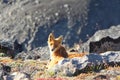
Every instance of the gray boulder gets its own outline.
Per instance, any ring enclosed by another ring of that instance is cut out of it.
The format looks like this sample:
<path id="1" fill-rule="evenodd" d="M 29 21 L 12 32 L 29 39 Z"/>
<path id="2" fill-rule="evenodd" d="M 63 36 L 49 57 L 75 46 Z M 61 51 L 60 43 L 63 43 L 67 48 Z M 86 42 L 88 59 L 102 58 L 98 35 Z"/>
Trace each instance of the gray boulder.
<path id="1" fill-rule="evenodd" d="M 48 60 L 50 57 L 50 55 L 48 47 L 38 47 L 40 48 L 36 48 L 30 51 L 26 52 L 22 52 L 16 55 L 15 58 L 16 59 L 20 59 L 25 60 L 29 59 L 36 60 L 38 59 L 43 60 Z"/>
<path id="2" fill-rule="evenodd" d="M 98 71 L 97 69 L 101 70 L 102 69 L 106 66 L 104 65 L 114 66 L 118 63 L 120 63 L 120 51 L 116 52 L 118 51 L 111 51 L 113 52 L 108 51 L 110 52 L 101 53 L 100 55 L 98 54 L 93 53 L 86 55 L 82 57 L 70 58 L 72 59 L 66 58 L 58 62 L 58 64 L 54 66 L 54 67 L 49 70 L 50 71 L 54 71 L 52 72 L 58 73 L 60 72 L 64 74 L 64 75 L 71 76 L 80 74 L 80 73 L 85 71 L 88 70 L 87 72 L 91 69 L 93 71 Z"/>
<path id="3" fill-rule="evenodd" d="M 120 49 L 120 25 L 116 26 L 112 26 L 112 27 L 108 29 L 102 30 L 97 31 L 93 36 L 89 38 L 89 40 L 82 45 L 81 48 L 85 50 L 84 51 L 92 53 L 102 53 L 108 51 L 119 51 Z"/>
<path id="4" fill-rule="evenodd" d="M 13 80 L 31 80 L 30 75 L 24 72 L 15 72 L 10 75 L 12 79 Z"/>
<path id="5" fill-rule="evenodd" d="M 115 62 L 115 63 L 119 63 L 120 61 L 120 51 L 108 51 L 104 53 L 101 53 L 102 58 L 108 63 Z"/>

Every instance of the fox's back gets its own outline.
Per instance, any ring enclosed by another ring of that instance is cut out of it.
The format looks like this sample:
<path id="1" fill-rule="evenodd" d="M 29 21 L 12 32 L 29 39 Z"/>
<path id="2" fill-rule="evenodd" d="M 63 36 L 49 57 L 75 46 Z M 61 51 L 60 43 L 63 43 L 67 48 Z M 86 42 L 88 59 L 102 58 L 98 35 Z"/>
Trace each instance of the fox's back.
<path id="1" fill-rule="evenodd" d="M 60 46 L 58 50 L 56 50 L 53 54 L 53 56 L 57 56 L 61 57 L 66 58 L 68 57 L 68 53 L 67 53 L 65 48 L 62 46 Z"/>

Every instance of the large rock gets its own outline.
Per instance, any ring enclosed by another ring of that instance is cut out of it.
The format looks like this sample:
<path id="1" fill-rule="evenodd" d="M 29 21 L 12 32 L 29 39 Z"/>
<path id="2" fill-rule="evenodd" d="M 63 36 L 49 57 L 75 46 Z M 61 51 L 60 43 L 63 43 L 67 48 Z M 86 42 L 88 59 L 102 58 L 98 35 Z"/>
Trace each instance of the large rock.
<path id="1" fill-rule="evenodd" d="M 76 75 L 87 70 L 88 72 L 91 68 L 92 71 L 98 71 L 104 68 L 106 66 L 104 65 L 112 66 L 119 65 L 120 61 L 120 51 L 115 51 L 109 52 L 111 51 L 107 52 L 106 52 L 99 55 L 100 54 L 93 54 L 93 53 L 86 55 L 82 57 L 74 58 L 70 59 L 66 58 L 58 62 L 58 64 L 57 64 L 52 68 L 48 70 L 51 72 L 59 73 L 60 72 L 65 75 L 70 76 Z"/>
<path id="2" fill-rule="evenodd" d="M 112 27 L 108 29 L 102 30 L 97 31 L 90 39 L 89 37 L 89 40 L 82 45 L 81 48 L 85 50 L 84 51 L 92 53 L 100 53 L 108 51 L 119 51 L 120 49 L 120 25 L 116 26 L 112 26 Z"/>
<path id="3" fill-rule="evenodd" d="M 120 51 L 110 51 L 106 52 L 101 54 L 101 55 L 104 60 L 108 63 L 115 62 L 115 63 L 119 63 L 120 61 Z"/>
<path id="4" fill-rule="evenodd" d="M 50 55 L 48 47 L 38 47 L 40 48 L 36 48 L 30 51 L 26 52 L 22 52 L 16 55 L 15 58 L 16 59 L 20 59 L 25 60 L 30 59 L 35 60 L 39 59 L 42 60 L 46 60 L 50 59 Z"/>
<path id="5" fill-rule="evenodd" d="M 120 24 L 120 17 L 119 13 L 120 9 L 119 0 L 103 0 L 105 1 L 99 0 L 75 0 L 77 1 L 71 0 L 61 0 L 63 1 L 57 0 L 51 0 L 53 1 L 45 0 L 1 0 L 0 3 L 0 40 L 6 40 L 10 41 L 14 43 L 17 39 L 18 43 L 18 44 L 22 45 L 23 50 L 21 51 L 27 51 L 32 50 L 38 47 L 47 46 L 47 44 L 46 44 L 48 36 L 50 32 L 54 32 L 55 36 L 62 35 L 64 36 L 64 40 L 63 42 L 68 45 L 71 46 L 75 43 L 79 43 L 80 40 L 85 41 L 86 41 L 88 37 L 92 36 L 97 30 L 106 29 L 112 26 L 112 25 L 116 25 Z"/>

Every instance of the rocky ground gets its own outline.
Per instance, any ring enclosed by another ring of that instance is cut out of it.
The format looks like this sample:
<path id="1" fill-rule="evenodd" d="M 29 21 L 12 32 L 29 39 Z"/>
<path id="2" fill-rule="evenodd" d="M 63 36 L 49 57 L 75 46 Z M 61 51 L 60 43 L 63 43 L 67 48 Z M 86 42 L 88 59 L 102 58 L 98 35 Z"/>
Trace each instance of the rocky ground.
<path id="1" fill-rule="evenodd" d="M 8 74 L 12 75 L 15 72 L 24 72 L 30 75 L 31 76 L 26 78 L 30 78 L 33 80 L 120 80 L 120 68 L 119 66 L 109 67 L 109 66 L 104 69 L 103 69 L 99 72 L 95 72 L 93 71 L 85 73 L 82 73 L 76 76 L 67 77 L 67 76 L 60 74 L 62 75 L 58 74 L 60 75 L 54 75 L 54 73 L 51 73 L 47 72 L 46 68 L 47 62 L 48 64 L 48 61 L 32 60 L 20 61 L 22 60 L 13 60 L 7 57 L 3 57 L 5 58 L 0 58 L 0 62 L 4 63 L 6 65 L 11 67 L 11 72 Z M 26 77 L 25 77 L 21 80 L 25 80 Z M 10 80 L 9 78 L 8 80 Z M 31 79 L 27 79 L 29 80 Z"/>

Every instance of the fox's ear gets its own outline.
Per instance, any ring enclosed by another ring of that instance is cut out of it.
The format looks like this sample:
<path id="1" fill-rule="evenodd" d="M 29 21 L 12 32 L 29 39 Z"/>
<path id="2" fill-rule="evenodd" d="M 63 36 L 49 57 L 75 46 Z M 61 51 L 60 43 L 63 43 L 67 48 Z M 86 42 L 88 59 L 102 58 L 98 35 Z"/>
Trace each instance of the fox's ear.
<path id="1" fill-rule="evenodd" d="M 62 43 L 63 37 L 64 36 L 61 36 L 56 39 L 61 43 Z"/>
<path id="2" fill-rule="evenodd" d="M 52 34 L 54 33 L 50 33 L 48 39 L 48 41 L 51 41 L 55 39 L 54 35 Z"/>

